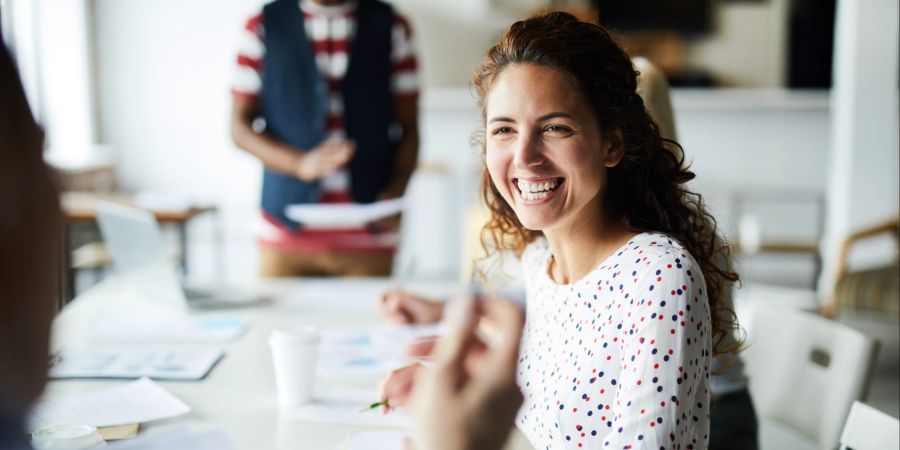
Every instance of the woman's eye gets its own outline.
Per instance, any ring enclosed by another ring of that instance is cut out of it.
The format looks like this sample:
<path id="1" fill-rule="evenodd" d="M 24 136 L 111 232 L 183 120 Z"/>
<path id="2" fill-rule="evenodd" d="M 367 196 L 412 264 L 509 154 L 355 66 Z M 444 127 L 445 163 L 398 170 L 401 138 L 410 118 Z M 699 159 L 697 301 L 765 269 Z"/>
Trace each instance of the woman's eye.
<path id="1" fill-rule="evenodd" d="M 565 126 L 559 125 L 550 125 L 544 128 L 544 130 L 548 132 L 560 134 L 569 134 L 573 131 L 571 129 Z"/>
<path id="2" fill-rule="evenodd" d="M 510 133 L 514 131 L 511 128 L 507 127 L 500 127 L 495 129 L 490 133 L 493 135 L 502 135 Z"/>

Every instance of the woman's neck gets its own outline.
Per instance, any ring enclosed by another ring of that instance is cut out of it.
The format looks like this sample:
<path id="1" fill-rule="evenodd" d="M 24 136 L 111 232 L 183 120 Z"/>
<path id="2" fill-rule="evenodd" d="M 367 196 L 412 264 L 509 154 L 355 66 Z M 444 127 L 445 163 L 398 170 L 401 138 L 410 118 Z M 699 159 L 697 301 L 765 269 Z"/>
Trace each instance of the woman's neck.
<path id="1" fill-rule="evenodd" d="M 637 234 L 629 230 L 619 221 L 607 219 L 601 215 L 597 215 L 594 219 L 572 224 L 563 229 L 549 230 L 544 231 L 551 250 L 551 259 L 549 269 L 549 275 L 554 282 L 561 284 L 569 284 L 584 277 L 588 274 L 616 250 Z"/>

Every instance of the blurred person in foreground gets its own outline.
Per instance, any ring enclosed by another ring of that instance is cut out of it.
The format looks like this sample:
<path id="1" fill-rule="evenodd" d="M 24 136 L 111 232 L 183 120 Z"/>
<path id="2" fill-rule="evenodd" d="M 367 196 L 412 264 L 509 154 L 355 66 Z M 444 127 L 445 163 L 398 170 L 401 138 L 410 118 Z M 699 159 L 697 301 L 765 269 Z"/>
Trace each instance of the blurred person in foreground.
<path id="1" fill-rule="evenodd" d="M 0 286 L 4 287 L 0 299 L 0 450 L 15 450 L 31 448 L 25 432 L 25 418 L 30 407 L 45 387 L 48 365 L 50 326 L 59 296 L 59 274 L 62 246 L 62 219 L 58 195 L 50 170 L 43 160 L 43 133 L 31 114 L 20 79 L 6 46 L 0 44 L 0 157 Z"/>
<path id="2" fill-rule="evenodd" d="M 267 231 L 260 239 L 260 272 L 262 276 L 389 276 L 397 243 L 399 214 L 358 229 L 311 229 L 285 215 L 285 207 L 292 204 L 366 203 L 403 197 L 416 164 L 418 149 L 418 70 L 411 25 L 391 6 L 379 0 L 274 0 L 246 22 L 237 59 L 236 74 L 232 89 L 232 111 L 231 130 L 234 143 L 261 161 L 264 166 L 261 207 Z"/>
<path id="3" fill-rule="evenodd" d="M 436 344 L 434 364 L 418 379 L 412 395 L 412 408 L 416 423 L 414 438 L 415 450 L 497 450 L 502 448 L 512 429 L 517 411 L 522 402 L 522 395 L 516 384 L 517 361 L 525 313 L 518 304 L 500 299 L 481 301 L 457 301 L 448 312 L 448 334 Z M 476 330 L 477 324 L 482 320 L 488 320 L 494 325 L 492 338 L 487 343 Z"/>

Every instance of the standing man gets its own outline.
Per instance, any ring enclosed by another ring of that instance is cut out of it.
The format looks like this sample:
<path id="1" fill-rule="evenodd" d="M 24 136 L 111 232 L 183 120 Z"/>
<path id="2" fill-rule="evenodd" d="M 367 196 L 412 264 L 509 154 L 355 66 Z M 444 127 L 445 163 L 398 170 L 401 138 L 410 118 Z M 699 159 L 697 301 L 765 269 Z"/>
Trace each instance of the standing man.
<path id="1" fill-rule="evenodd" d="M 396 245 L 399 217 L 370 224 L 363 230 L 311 230 L 285 216 L 287 204 L 365 202 L 402 197 L 416 164 L 418 149 L 417 101 L 418 97 L 417 62 L 413 47 L 411 26 L 391 6 L 376 0 L 276 0 L 265 5 L 261 13 L 247 20 L 237 62 L 237 76 L 233 85 L 232 136 L 236 145 L 263 161 L 262 211 L 266 221 L 278 230 L 261 239 L 261 276 L 332 275 L 390 275 Z"/>

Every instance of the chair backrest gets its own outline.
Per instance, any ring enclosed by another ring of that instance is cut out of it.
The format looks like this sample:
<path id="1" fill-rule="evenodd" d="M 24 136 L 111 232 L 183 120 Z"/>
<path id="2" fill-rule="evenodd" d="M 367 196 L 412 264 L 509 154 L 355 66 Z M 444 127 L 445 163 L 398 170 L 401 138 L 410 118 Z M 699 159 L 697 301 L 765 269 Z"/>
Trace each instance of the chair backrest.
<path id="1" fill-rule="evenodd" d="M 840 441 L 842 449 L 863 450 L 873 450 L 896 449 L 900 448 L 900 420 L 875 409 L 868 405 L 857 401 L 853 404 L 843 430 Z"/>
<path id="2" fill-rule="evenodd" d="M 640 73 L 637 80 L 637 92 L 641 97 L 649 114 L 659 126 L 661 137 L 677 141 L 677 136 L 669 86 L 666 76 L 648 60 L 642 57 L 633 57 L 632 62 L 635 69 Z"/>
<path id="3" fill-rule="evenodd" d="M 840 430 L 853 402 L 862 399 L 869 382 L 872 366 L 877 349 L 877 343 L 856 330 L 814 314 L 757 302 L 753 308 L 752 327 L 748 336 L 748 346 L 744 354 L 750 380 L 750 387 L 758 413 L 764 419 L 778 422 L 794 430 L 816 444 L 819 449 L 832 450 L 838 446 Z"/>

